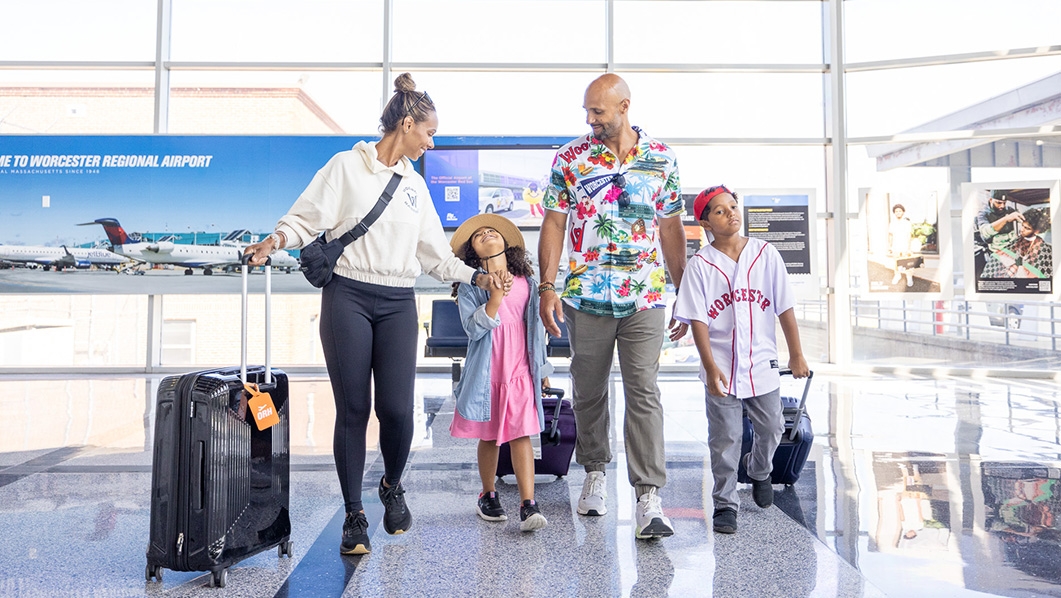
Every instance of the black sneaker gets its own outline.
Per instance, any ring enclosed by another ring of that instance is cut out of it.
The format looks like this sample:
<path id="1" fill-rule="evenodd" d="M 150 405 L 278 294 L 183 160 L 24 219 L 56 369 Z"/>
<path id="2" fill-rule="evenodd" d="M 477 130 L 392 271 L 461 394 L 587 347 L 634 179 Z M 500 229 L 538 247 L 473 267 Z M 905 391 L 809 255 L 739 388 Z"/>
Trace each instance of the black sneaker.
<path id="1" fill-rule="evenodd" d="M 491 492 L 487 493 L 480 493 L 476 507 L 476 511 L 480 518 L 489 521 L 507 521 L 507 516 L 497 496 L 496 492 Z"/>
<path id="2" fill-rule="evenodd" d="M 378 490 L 380 499 L 385 509 L 383 520 L 384 528 L 387 533 L 392 535 L 401 534 L 409 530 L 412 523 L 412 517 L 404 498 L 404 489 L 400 483 L 390 487 L 385 487 L 382 478 Z"/>
<path id="3" fill-rule="evenodd" d="M 347 512 L 343 528 L 341 547 L 341 554 L 354 555 L 359 555 L 368 554 L 371 550 L 369 538 L 367 531 L 369 526 L 364 511 L 355 512 Z"/>
<path id="4" fill-rule="evenodd" d="M 749 475 L 748 478 L 752 480 L 752 493 L 754 501 L 757 506 L 764 509 L 770 507 L 773 503 L 774 494 L 770 477 L 764 480 L 756 480 Z M 751 453 L 744 455 L 743 462 L 746 472 L 747 470 Z"/>
<path id="5" fill-rule="evenodd" d="M 729 534 L 734 534 L 737 530 L 737 513 L 733 509 L 725 508 L 714 511 L 713 517 L 713 528 L 715 532 Z"/>
<path id="6" fill-rule="evenodd" d="M 520 520 L 521 518 L 520 530 L 524 532 L 532 531 L 544 528 L 547 524 L 547 520 L 541 513 L 535 501 L 533 500 L 524 500 L 520 510 Z"/>

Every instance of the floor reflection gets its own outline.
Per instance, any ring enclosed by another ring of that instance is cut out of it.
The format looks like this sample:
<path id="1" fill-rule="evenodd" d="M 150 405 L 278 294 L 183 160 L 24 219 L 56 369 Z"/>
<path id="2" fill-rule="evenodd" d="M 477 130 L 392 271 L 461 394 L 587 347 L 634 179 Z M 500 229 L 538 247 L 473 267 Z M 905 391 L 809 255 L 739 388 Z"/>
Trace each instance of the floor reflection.
<path id="1" fill-rule="evenodd" d="M 452 405 L 449 375 L 418 376 L 414 448 L 408 472 L 411 505 L 417 514 L 415 532 L 397 537 L 373 535 L 378 550 L 362 561 L 346 562 L 325 588 L 376 588 L 382 593 L 413 593 L 429 582 L 454 594 L 523 583 L 528 595 L 901 596 L 1061 596 L 1061 394 L 1053 381 L 817 374 L 807 404 L 816 437 L 810 458 L 795 486 L 775 486 L 775 509 L 759 510 L 743 488 L 739 532 L 732 537 L 710 531 L 711 480 L 701 382 L 688 373 L 662 376 L 668 467 L 663 505 L 677 532 L 662 543 L 632 540 L 633 502 L 625 471 L 621 384 L 613 381 L 615 462 L 609 472 L 609 515 L 590 519 L 573 513 L 583 477 L 577 464 L 567 478 L 538 485 L 538 497 L 551 526 L 528 539 L 509 526 L 482 525 L 470 506 L 480 485 L 474 468 L 474 445 L 448 436 Z M 153 425 L 153 397 L 159 378 L 118 377 L 86 379 L 0 380 L 0 528 L 9 540 L 0 546 L 0 596 L 17 587 L 65 587 L 80 570 L 124 571 L 106 580 L 115 595 L 146 595 L 142 575 Z M 302 377 L 291 379 L 293 504 L 302 511 L 299 545 L 319 563 L 293 561 L 278 569 L 274 557 L 260 559 L 272 571 L 261 595 L 295 595 L 336 567 L 337 488 L 330 462 L 334 409 L 327 379 Z M 174 574 L 164 587 L 199 596 L 195 574 Z M 507 505 L 517 503 L 515 485 L 498 485 Z M 458 577 L 435 579 L 441 565 L 463 571 Z M 59 533 L 78 541 L 68 547 L 55 540 Z M 561 373 L 553 383 L 570 389 L 570 382 Z"/>

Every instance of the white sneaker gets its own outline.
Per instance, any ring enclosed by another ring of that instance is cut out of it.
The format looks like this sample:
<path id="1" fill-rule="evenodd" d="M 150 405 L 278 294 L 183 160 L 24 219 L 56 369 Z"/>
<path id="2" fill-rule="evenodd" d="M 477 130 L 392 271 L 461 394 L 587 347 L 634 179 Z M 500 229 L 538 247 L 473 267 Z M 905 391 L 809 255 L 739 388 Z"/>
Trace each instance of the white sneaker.
<path id="1" fill-rule="evenodd" d="M 906 286 L 908 287 L 912 287 L 913 283 L 913 278 L 909 272 L 907 272 L 906 274 L 905 272 L 906 282 Z"/>
<path id="2" fill-rule="evenodd" d="M 896 271 L 892 280 L 891 279 L 891 284 L 893 285 L 899 283 L 901 279 L 902 275 L 902 273 L 898 270 L 896 270 Z"/>
<path id="3" fill-rule="evenodd" d="M 606 501 L 607 497 L 604 472 L 595 471 L 587 472 L 577 509 L 578 513 L 582 515 L 601 516 L 607 514 Z"/>
<path id="4" fill-rule="evenodd" d="M 647 539 L 667 537 L 673 535 L 674 531 L 670 520 L 663 514 L 661 502 L 657 489 L 653 488 L 639 497 L 636 511 L 636 520 L 635 537 L 639 539 Z"/>

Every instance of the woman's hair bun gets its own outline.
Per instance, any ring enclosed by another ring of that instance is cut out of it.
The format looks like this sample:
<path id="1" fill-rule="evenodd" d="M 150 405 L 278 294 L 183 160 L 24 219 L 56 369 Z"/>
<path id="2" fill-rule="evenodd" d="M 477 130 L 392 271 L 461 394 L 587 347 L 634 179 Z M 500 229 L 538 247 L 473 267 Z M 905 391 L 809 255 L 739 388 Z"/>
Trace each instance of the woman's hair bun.
<path id="1" fill-rule="evenodd" d="M 416 85 L 410 73 L 406 72 L 401 74 L 396 78 L 394 83 L 396 92 L 411 92 L 416 89 Z"/>

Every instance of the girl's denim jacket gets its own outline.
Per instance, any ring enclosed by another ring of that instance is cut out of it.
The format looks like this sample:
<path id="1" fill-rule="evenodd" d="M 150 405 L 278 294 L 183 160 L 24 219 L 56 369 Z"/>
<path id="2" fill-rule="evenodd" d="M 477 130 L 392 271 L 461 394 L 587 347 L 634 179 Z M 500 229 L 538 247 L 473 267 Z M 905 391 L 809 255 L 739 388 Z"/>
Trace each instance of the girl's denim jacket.
<path id="1" fill-rule="evenodd" d="M 492 330 L 500 325 L 500 318 L 490 318 L 485 311 L 485 305 L 489 297 L 488 292 L 467 283 L 461 283 L 458 288 L 458 305 L 463 327 L 469 338 L 465 367 L 455 390 L 457 412 L 468 421 L 489 421 L 491 417 L 491 380 Z M 540 390 L 543 377 L 549 376 L 554 369 L 546 357 L 546 335 L 539 311 L 539 299 L 536 280 L 528 276 L 529 298 L 525 311 L 528 358 L 534 387 L 540 391 L 534 394 L 540 428 L 544 429 L 544 417 Z"/>

